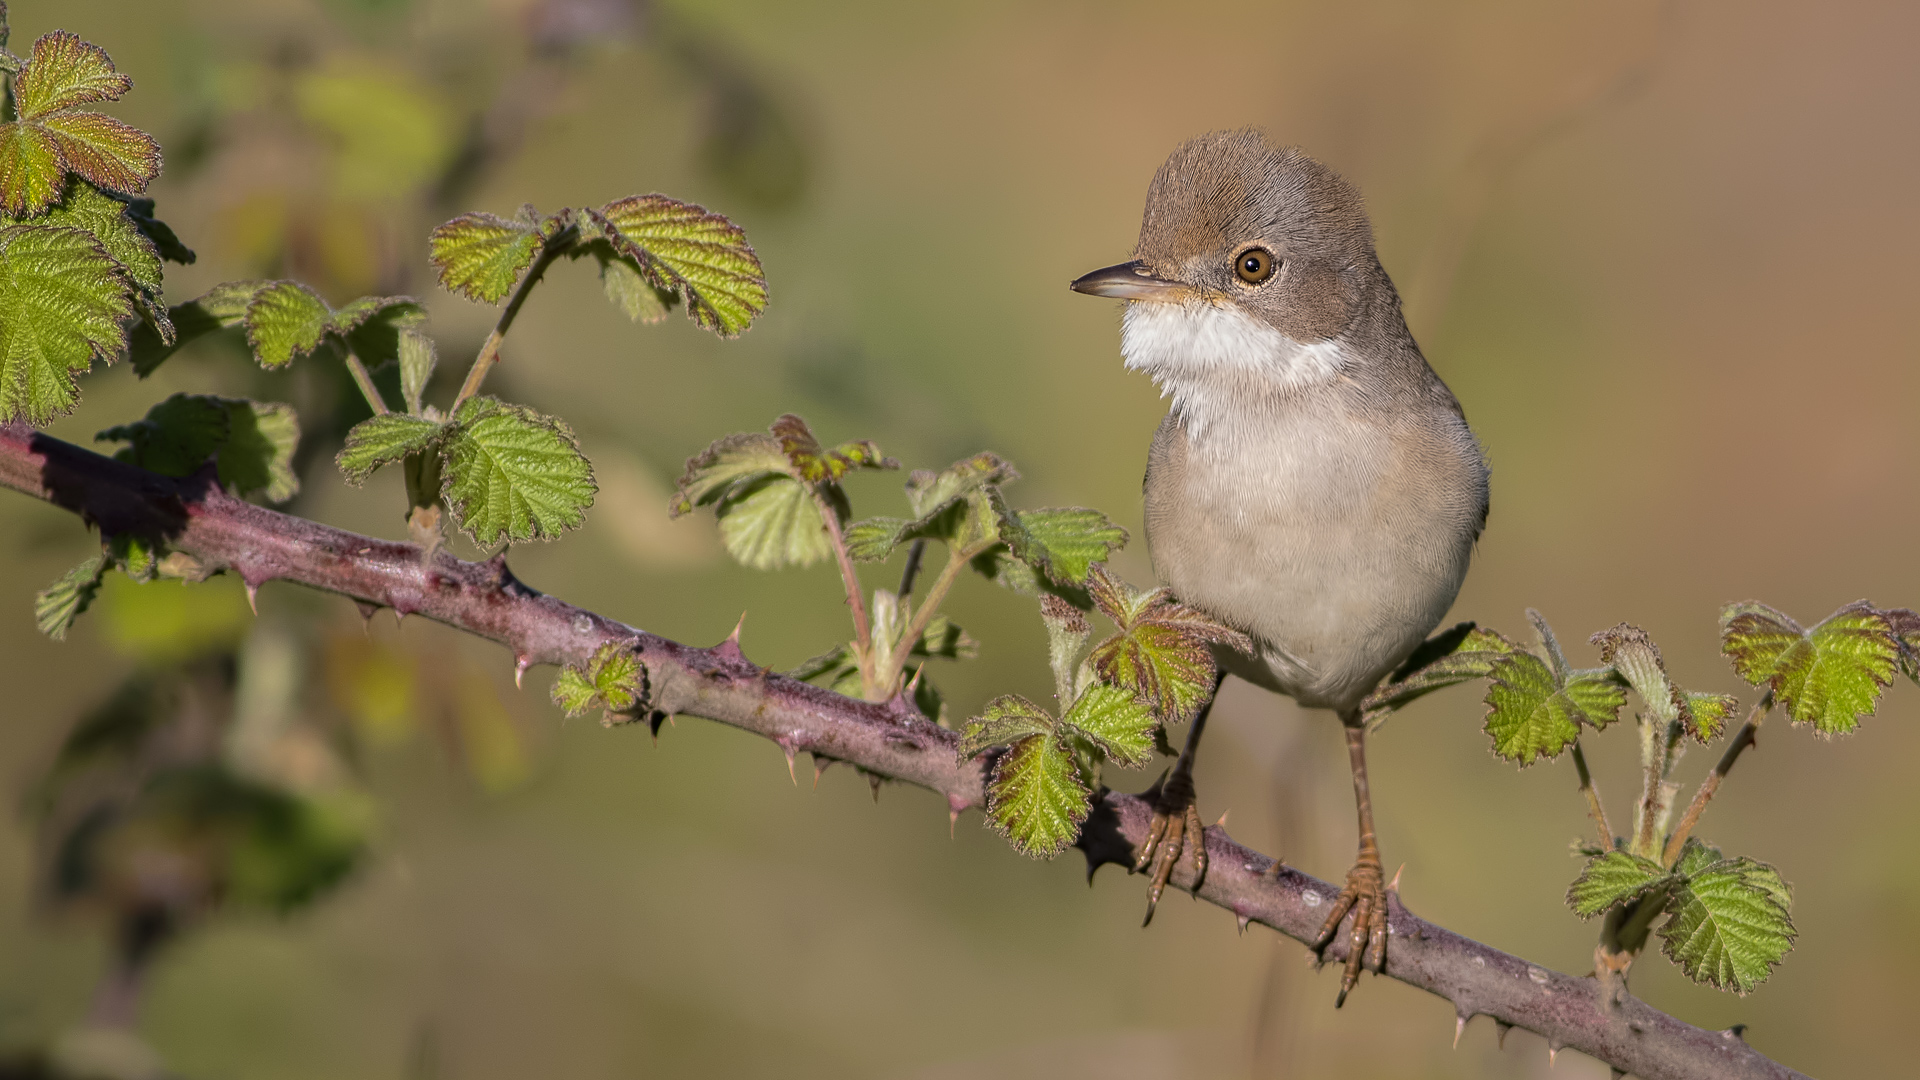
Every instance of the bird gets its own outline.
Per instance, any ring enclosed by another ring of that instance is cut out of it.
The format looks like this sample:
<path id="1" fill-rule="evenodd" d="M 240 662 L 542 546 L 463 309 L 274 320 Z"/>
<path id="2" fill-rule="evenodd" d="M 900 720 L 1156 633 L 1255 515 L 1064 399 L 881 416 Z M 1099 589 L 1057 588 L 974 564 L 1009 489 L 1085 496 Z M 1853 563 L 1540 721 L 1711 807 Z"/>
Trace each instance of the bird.
<path id="1" fill-rule="evenodd" d="M 1344 728 L 1358 817 L 1358 855 L 1312 947 L 1322 956 L 1349 910 L 1354 916 L 1337 1008 L 1366 969 L 1385 967 L 1388 907 L 1366 769 L 1363 699 L 1420 646 L 1454 604 L 1489 511 L 1489 468 L 1460 403 L 1424 358 L 1405 322 L 1398 294 L 1377 256 L 1359 189 L 1297 147 L 1275 145 L 1258 129 L 1246 128 L 1198 135 L 1176 148 L 1151 180 L 1134 258 L 1073 280 L 1075 292 L 1123 300 L 1121 346 L 1125 368 L 1148 374 L 1171 404 L 1150 445 L 1144 484 L 1145 535 L 1154 573 L 1178 600 L 1249 636 L 1251 653 L 1219 649 L 1219 680 L 1230 674 L 1336 716 Z M 1152 872 L 1147 919 L 1186 846 L 1198 881 L 1205 871 L 1205 845 L 1191 775 L 1211 700 L 1195 715 L 1176 765 L 1149 793 L 1154 822 L 1133 869 Z"/>

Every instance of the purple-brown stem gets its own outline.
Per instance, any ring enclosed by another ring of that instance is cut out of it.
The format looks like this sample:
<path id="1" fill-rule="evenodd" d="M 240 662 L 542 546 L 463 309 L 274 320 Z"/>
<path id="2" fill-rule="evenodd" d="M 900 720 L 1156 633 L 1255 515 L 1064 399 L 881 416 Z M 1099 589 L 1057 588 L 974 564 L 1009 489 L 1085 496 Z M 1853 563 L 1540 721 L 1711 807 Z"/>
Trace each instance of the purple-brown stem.
<path id="1" fill-rule="evenodd" d="M 280 579 L 425 617 L 506 645 L 517 662 L 584 665 L 605 642 L 625 643 L 646 667 L 648 709 L 704 717 L 765 736 L 790 753 L 805 751 L 942 793 L 953 811 L 983 804 L 983 762 L 959 759 L 956 734 L 908 711 L 849 698 L 757 667 L 731 643 L 710 649 L 686 646 L 571 605 L 519 583 L 500 558 L 481 563 L 460 561 L 442 549 L 425 558 L 415 545 L 362 536 L 246 503 L 224 493 L 208 472 L 186 480 L 162 477 L 16 425 L 0 428 L 0 484 L 73 511 L 108 534 L 125 532 L 155 540 L 196 562 L 201 574 L 232 571 L 252 586 Z M 1735 1032 L 1696 1028 L 1630 996 L 1604 1009 L 1595 980 L 1551 971 L 1417 918 L 1389 893 L 1391 936 L 1384 974 L 1449 1000 L 1460 1019 L 1480 1015 L 1542 1034 L 1553 1049 L 1574 1048 L 1646 1080 L 1803 1077 L 1747 1045 Z M 1233 842 L 1221 827 L 1204 831 L 1209 867 L 1197 897 L 1303 942 L 1311 940 L 1338 889 Z M 1137 796 L 1106 791 L 1095 805 L 1077 843 L 1092 866 L 1130 863 L 1147 833 L 1153 807 Z M 1344 961 L 1348 943 L 1337 939 L 1325 950 L 1325 960 Z M 1192 872 L 1183 859 L 1172 883 L 1191 891 Z"/>

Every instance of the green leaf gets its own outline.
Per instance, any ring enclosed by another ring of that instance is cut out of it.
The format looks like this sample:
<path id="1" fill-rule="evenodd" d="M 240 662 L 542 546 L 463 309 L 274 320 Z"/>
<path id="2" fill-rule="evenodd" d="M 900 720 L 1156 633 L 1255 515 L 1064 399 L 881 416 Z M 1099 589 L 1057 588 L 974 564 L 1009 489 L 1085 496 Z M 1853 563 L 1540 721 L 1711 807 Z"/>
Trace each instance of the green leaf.
<path id="1" fill-rule="evenodd" d="M 655 194 L 620 199 L 586 215 L 618 254 L 630 258 L 652 286 L 679 294 L 686 302 L 688 314 L 697 324 L 726 338 L 744 331 L 765 308 L 769 298 L 763 270 L 743 231 L 722 215 L 710 213 L 702 207 Z"/>
<path id="2" fill-rule="evenodd" d="M 105 51 L 69 32 L 56 30 L 35 41 L 25 68 L 15 81 L 14 94 L 17 111 L 24 118 L 34 118 L 53 111 L 87 104 L 116 100 L 132 88 L 132 79 L 117 72 Z"/>
<path id="3" fill-rule="evenodd" d="M 1567 892 L 1566 902 L 1581 918 L 1588 918 L 1640 897 L 1672 880 L 1674 876 L 1656 861 L 1615 849 L 1591 859 Z"/>
<path id="4" fill-rule="evenodd" d="M 1826 736 L 1849 733 L 1874 712 L 1874 704 L 1899 663 L 1901 645 L 1886 617 L 1862 599 L 1843 607 L 1809 630 L 1763 603 L 1731 603 L 1720 614 L 1720 648 L 1733 662 L 1736 673 L 1755 686 L 1768 686 L 1794 723 L 1809 724 Z"/>
<path id="5" fill-rule="evenodd" d="M 980 716 L 969 720 L 963 731 L 958 750 L 962 760 L 971 759 L 993 747 L 1013 743 L 1037 734 L 1049 735 L 1055 730 L 1055 722 L 1051 715 L 1036 704 L 1018 695 L 1004 695 L 989 702 Z"/>
<path id="6" fill-rule="evenodd" d="M 229 416 L 229 434 L 218 458 L 218 475 L 222 484 L 242 495 L 260 494 L 269 503 L 284 502 L 298 493 L 299 481 L 292 465 L 300 434 L 297 412 L 291 405 L 240 400 L 225 400 Z"/>
<path id="7" fill-rule="evenodd" d="M 1497 755 L 1525 766 L 1540 758 L 1555 758 L 1578 737 L 1580 723 L 1600 730 L 1617 718 L 1617 711 L 1625 702 L 1625 682 L 1610 669 L 1573 671 L 1562 684 L 1544 660 L 1530 653 L 1517 650 L 1496 661 L 1485 701 L 1489 709 L 1485 725 Z"/>
<path id="8" fill-rule="evenodd" d="M 128 353 L 138 375 L 144 378 L 175 352 L 198 338 L 238 325 L 244 320 L 248 306 L 256 294 L 275 283 L 268 281 L 254 280 L 224 283 L 216 286 L 202 297 L 170 308 L 168 314 L 175 331 L 174 340 L 166 341 L 153 327 L 143 324 L 134 330 L 128 348 Z"/>
<path id="9" fill-rule="evenodd" d="M 424 318 L 424 312 L 415 298 L 405 296 L 361 297 L 330 313 L 327 330 L 348 339 L 364 324 L 389 322 L 398 317 L 402 325 L 412 325 Z M 391 359 L 394 351 L 384 351 L 376 356 L 363 355 L 362 359 L 369 361 Z"/>
<path id="10" fill-rule="evenodd" d="M 422 396 L 437 365 L 437 352 L 433 340 L 426 335 L 410 328 L 402 328 L 399 333 L 397 360 L 400 373 L 403 399 L 410 411 L 417 414 L 422 411 Z"/>
<path id="11" fill-rule="evenodd" d="M 106 562 L 104 555 L 97 554 L 83 562 L 35 596 L 36 625 L 39 631 L 56 641 L 64 641 L 73 623 L 90 605 L 98 592 Z"/>
<path id="12" fill-rule="evenodd" d="M 1144 764 L 1151 758 L 1154 747 L 1152 734 L 1156 726 L 1155 714 L 1149 706 L 1128 689 L 1105 683 L 1096 683 L 1081 694 L 1061 720 L 1062 726 L 1082 735 L 1094 743 L 1112 760 L 1125 767 L 1134 767 Z"/>
<path id="13" fill-rule="evenodd" d="M 1003 485 L 1019 479 L 1019 474 L 1012 464 L 990 452 L 983 452 L 957 462 L 942 471 L 917 470 L 911 474 L 906 486 L 907 497 L 913 514 L 923 519 L 950 505 L 955 501 L 980 492 L 988 485 Z"/>
<path id="14" fill-rule="evenodd" d="M 1518 646 L 1497 632 L 1480 628 L 1471 622 L 1463 622 L 1427 640 L 1383 683 L 1362 702 L 1362 714 L 1370 725 L 1426 694 L 1467 681 L 1490 677 L 1500 659 L 1517 650 Z"/>
<path id="15" fill-rule="evenodd" d="M 1759 603 L 1731 604 L 1722 613 L 1723 650 L 1740 676 L 1752 685 L 1768 685 L 1793 722 L 1812 724 L 1821 735 L 1845 734 L 1857 727 L 1860 720 L 1873 713 L 1880 691 L 1888 684 L 1900 658 L 1901 646 L 1886 616 L 1861 600 L 1842 608 L 1808 631 L 1783 613 Z"/>
<path id="16" fill-rule="evenodd" d="M 1689 978 L 1744 995 L 1769 976 L 1772 969 L 1792 947 L 1796 932 L 1790 917 L 1785 885 L 1774 868 L 1743 857 L 1716 861 L 1689 874 L 1668 903 L 1669 918 L 1661 930 L 1666 956 L 1680 964 Z"/>
<path id="17" fill-rule="evenodd" d="M 601 250 L 595 245 L 604 292 L 610 302 L 632 321 L 649 324 L 661 322 L 667 318 L 670 304 L 676 299 L 671 293 L 664 293 L 650 284 L 633 259 L 614 255 L 610 248 Z"/>
<path id="18" fill-rule="evenodd" d="M 283 366 L 317 348 L 332 325 L 333 313 L 324 300 L 306 286 L 295 282 L 284 281 L 273 283 L 259 290 L 252 298 L 245 315 L 248 342 L 260 364 L 269 369 Z"/>
<path id="19" fill-rule="evenodd" d="M 0 229 L 0 423 L 22 420 L 38 426 L 72 410 L 78 399 L 77 375 L 90 368 L 95 357 L 111 362 L 127 341 L 121 324 L 132 314 L 126 283 L 117 264 L 88 232 L 72 228 L 16 226 Z"/>
<path id="20" fill-rule="evenodd" d="M 127 217 L 155 248 L 163 259 L 183 265 L 191 265 L 197 261 L 197 253 L 184 245 L 168 225 L 154 216 L 155 202 L 150 198 L 135 198 L 122 194 L 112 196 L 125 204 Z"/>
<path id="21" fill-rule="evenodd" d="M 1085 586 L 1092 563 L 1103 561 L 1128 540 L 1127 532 L 1098 511 L 1081 508 L 1056 508 L 1014 512 L 1008 507 L 998 487 L 989 487 L 986 494 L 998 520 L 999 535 L 1014 556 L 1057 584 Z"/>
<path id="22" fill-rule="evenodd" d="M 78 106 L 116 99 L 130 88 L 131 80 L 114 70 L 107 53 L 63 30 L 41 36 L 14 79 L 14 98 L 18 119 L 0 126 L 0 212 L 13 217 L 39 214 L 60 195 L 69 171 L 99 187 L 137 193 L 159 173 L 160 149 L 151 137 L 115 119 Z"/>
<path id="23" fill-rule="evenodd" d="M 978 651 L 978 642 L 943 615 L 935 615 L 930 620 L 922 636 L 910 651 L 910 656 L 958 660 L 976 658 Z"/>
<path id="24" fill-rule="evenodd" d="M 97 440 L 129 442 L 115 458 L 164 475 L 183 477 L 191 475 L 215 455 L 219 482 L 242 496 L 263 493 L 269 502 L 286 501 L 300 488 L 291 462 L 299 439 L 298 417 L 292 406 L 181 393 L 154 406 L 142 421 L 110 428 L 96 435 Z"/>
<path id="25" fill-rule="evenodd" d="M 791 466 L 778 440 L 764 433 L 740 433 L 717 440 L 699 454 L 689 458 L 669 507 L 670 516 L 677 517 L 699 506 L 722 502 L 746 485 L 770 475 L 788 474 Z"/>
<path id="26" fill-rule="evenodd" d="M 749 568 L 767 570 L 812 565 L 831 556 L 833 550 L 818 503 L 809 487 L 784 474 L 769 474 L 737 488 L 715 508 L 723 544 L 735 559 Z"/>
<path id="27" fill-rule="evenodd" d="M 483 303 L 496 304 L 511 292 L 545 243 L 529 207 L 521 220 L 512 220 L 480 212 L 465 213 L 435 228 L 430 235 L 430 259 L 440 272 L 440 284 L 449 290 Z"/>
<path id="28" fill-rule="evenodd" d="M 610 719 L 613 714 L 632 710 L 637 703 L 644 703 L 647 695 L 647 674 L 630 643 L 610 642 L 599 647 L 584 670 L 571 666 L 563 668 L 551 691 L 552 699 L 571 717 L 580 715 L 595 706 L 604 709 Z"/>
<path id="29" fill-rule="evenodd" d="M 44 214 L 31 220 L 32 224 L 78 228 L 92 234 L 103 250 L 119 264 L 129 280 L 150 295 L 157 295 L 162 285 L 162 268 L 159 251 L 129 214 L 127 202 L 103 193 L 92 185 L 76 180 L 69 183 L 62 199 Z M 19 219 L 5 218 L 0 224 L 10 225 L 27 223 Z"/>
<path id="30" fill-rule="evenodd" d="M 1717 737 L 1738 708 L 1738 699 L 1732 696 L 1686 691 L 1685 695 L 1686 709 L 1685 715 L 1690 718 L 1688 732 L 1698 741 L 1704 744 Z"/>
<path id="31" fill-rule="evenodd" d="M 1094 566 L 1088 580 L 1091 600 L 1117 626 L 1117 633 L 1094 648 L 1089 660 L 1102 678 L 1140 697 L 1165 724 L 1189 721 L 1212 694 L 1217 672 L 1213 649 L 1216 645 L 1251 654 L 1252 642 L 1245 634 L 1217 622 L 1199 611 L 1173 600 L 1168 589 L 1137 591 L 1102 565 Z"/>
<path id="32" fill-rule="evenodd" d="M 372 417 L 351 429 L 336 461 L 350 484 L 360 485 L 381 467 L 404 459 L 407 455 L 428 450 L 443 437 L 449 425 L 417 416 L 391 413 Z"/>
<path id="33" fill-rule="evenodd" d="M 106 429 L 95 436 L 96 441 L 122 441 L 130 444 L 115 454 L 116 459 L 168 476 L 185 477 L 192 475 L 226 443 L 232 421 L 224 401 L 215 397 L 178 393 L 153 406 L 141 421 Z"/>
<path id="34" fill-rule="evenodd" d="M 1072 754 L 1051 735 L 1036 734 L 1016 742 L 995 764 L 987 791 L 988 820 L 1022 853 L 1037 858 L 1051 858 L 1075 838 L 1088 813 L 1090 793 L 1081 782 Z"/>
<path id="35" fill-rule="evenodd" d="M 820 444 L 803 419 L 793 414 L 783 414 L 770 426 L 770 434 L 778 440 L 795 476 L 809 484 L 837 483 L 854 468 L 898 469 L 898 461 L 884 457 L 873 442 L 864 440 L 845 443 L 829 451 Z"/>
<path id="36" fill-rule="evenodd" d="M 455 521 L 479 544 L 490 547 L 504 537 L 511 541 L 549 539 L 581 524 L 597 490 L 588 461 L 579 451 L 573 431 L 558 419 L 484 396 L 469 399 L 455 416 L 456 427 L 445 442 L 444 494 Z"/>

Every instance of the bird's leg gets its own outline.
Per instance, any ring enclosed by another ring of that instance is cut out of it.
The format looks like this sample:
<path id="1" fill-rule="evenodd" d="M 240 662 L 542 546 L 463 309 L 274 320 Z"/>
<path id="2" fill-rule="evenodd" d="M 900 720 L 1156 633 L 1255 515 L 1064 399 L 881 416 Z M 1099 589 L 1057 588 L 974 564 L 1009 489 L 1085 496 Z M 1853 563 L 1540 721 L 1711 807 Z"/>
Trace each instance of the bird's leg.
<path id="1" fill-rule="evenodd" d="M 1346 883 L 1312 946 L 1320 953 L 1330 944 L 1344 916 L 1351 910 L 1354 915 L 1349 940 L 1349 952 L 1335 1005 L 1338 1009 L 1356 983 L 1363 965 L 1378 973 L 1383 969 L 1388 935 L 1388 909 L 1382 864 L 1374 829 L 1365 759 L 1365 727 L 1357 711 L 1342 715 L 1355 790 L 1358 817 L 1359 843 L 1357 860 L 1347 875 Z"/>
<path id="2" fill-rule="evenodd" d="M 1194 717 L 1181 752 L 1171 772 L 1163 776 L 1146 795 L 1155 808 L 1148 835 L 1132 869 L 1136 872 L 1151 870 L 1148 907 L 1142 926 L 1150 924 L 1157 902 L 1178 863 L 1183 847 L 1190 853 L 1194 890 L 1198 889 L 1207 869 L 1204 829 L 1198 813 L 1192 774 L 1197 750 L 1207 719 L 1226 673 L 1222 670 L 1216 677 L 1213 692 Z"/>

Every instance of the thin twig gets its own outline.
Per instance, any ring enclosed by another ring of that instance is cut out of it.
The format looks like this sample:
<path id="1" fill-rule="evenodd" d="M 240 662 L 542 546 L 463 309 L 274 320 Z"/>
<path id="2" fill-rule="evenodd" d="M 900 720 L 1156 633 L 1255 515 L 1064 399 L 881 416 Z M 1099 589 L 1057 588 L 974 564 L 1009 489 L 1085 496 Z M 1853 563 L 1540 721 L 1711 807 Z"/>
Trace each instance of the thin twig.
<path id="1" fill-rule="evenodd" d="M 356 384 L 376 415 L 388 415 L 390 410 L 373 382 L 369 373 L 364 364 L 351 349 L 343 349 L 345 363 Z"/>
<path id="2" fill-rule="evenodd" d="M 1587 800 L 1589 815 L 1598 828 L 1602 851 L 1611 851 L 1615 845 L 1614 835 L 1611 829 L 1597 788 L 1592 779 L 1580 742 L 1576 738 L 1572 747 L 1572 758 L 1577 770 L 1581 789 Z"/>
<path id="3" fill-rule="evenodd" d="M 1757 730 L 1774 703 L 1772 690 L 1768 690 L 1752 708 L 1748 717 L 1713 770 L 1705 777 L 1679 823 L 1667 841 L 1662 858 L 1663 865 L 1672 866 L 1677 860 L 1687 840 L 1724 778 L 1744 751 L 1755 744 Z"/>
<path id="4" fill-rule="evenodd" d="M 889 661 L 888 670 L 881 673 L 881 685 L 890 693 L 893 685 L 899 680 L 912 650 L 928 627 L 947 593 L 972 557 L 964 552 L 954 551 L 931 586 L 924 602 L 916 609 L 913 617 Z"/>
<path id="5" fill-rule="evenodd" d="M 870 625 L 860 582 L 839 524 L 838 511 L 817 487 L 811 490 L 829 535 L 846 591 L 846 602 L 850 609 L 855 629 L 855 644 L 859 662 L 864 674 L 870 656 L 872 643 Z M 874 687 L 865 687 L 870 697 Z"/>
<path id="6" fill-rule="evenodd" d="M 455 413 L 465 401 L 477 394 L 491 367 L 497 362 L 502 341 L 534 286 L 538 283 L 545 271 L 572 243 L 578 234 L 576 226 L 569 226 L 546 240 L 539 255 L 523 276 L 493 329 L 483 343 L 456 397 L 448 411 L 449 416 Z"/>
<path id="7" fill-rule="evenodd" d="M 904 567 L 898 592 L 899 598 L 904 601 L 911 596 L 922 562 L 927 542 L 925 538 L 918 538 L 913 541 L 909 548 L 907 559 Z"/>
<path id="8" fill-rule="evenodd" d="M 939 792 L 954 812 L 983 805 L 985 764 L 958 756 L 958 735 L 899 707 L 858 701 L 760 668 L 730 649 L 693 648 L 592 613 L 520 584 L 501 559 L 465 563 L 443 549 L 424 556 L 419 546 L 361 536 L 234 499 L 209 476 L 169 479 L 17 426 L 0 427 L 0 484 L 82 515 L 106 533 L 150 537 L 206 574 L 231 571 L 252 584 L 284 580 L 425 617 L 507 646 L 519 667 L 542 663 L 585 666 L 603 644 L 624 644 L 645 668 L 651 712 L 704 717 L 761 735 L 794 752 L 810 752 Z M 1607 1009 L 1589 979 L 1555 972 L 1420 919 L 1400 905 L 1397 894 L 1389 899 L 1393 941 L 1383 974 L 1447 999 L 1461 1018 L 1481 1014 L 1543 1035 L 1550 1045 L 1578 1050 L 1645 1080 L 1807 1080 L 1729 1033 L 1695 1028 L 1629 995 Z M 1315 935 L 1337 888 L 1232 841 L 1222 827 L 1204 830 L 1210 865 L 1197 897 L 1303 942 Z M 1153 807 L 1137 796 L 1104 790 L 1076 842 L 1092 864 L 1130 863 L 1147 836 Z M 1323 959 L 1343 962 L 1347 943 L 1336 936 Z M 1177 888 L 1194 887 L 1184 859 L 1173 880 Z"/>

